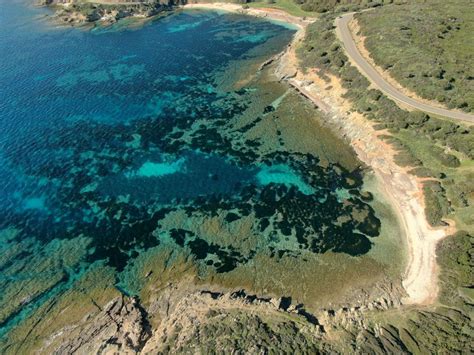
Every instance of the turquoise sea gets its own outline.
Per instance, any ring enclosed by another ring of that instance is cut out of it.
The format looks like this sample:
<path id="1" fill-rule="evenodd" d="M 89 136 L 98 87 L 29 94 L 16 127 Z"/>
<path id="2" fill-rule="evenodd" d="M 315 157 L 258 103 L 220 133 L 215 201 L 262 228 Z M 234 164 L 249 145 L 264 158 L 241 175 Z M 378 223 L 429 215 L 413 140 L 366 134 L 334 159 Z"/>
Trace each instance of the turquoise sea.
<path id="1" fill-rule="evenodd" d="M 250 17 L 201 11 L 180 12 L 133 29 L 122 26 L 89 30 L 53 26 L 44 17 L 48 10 L 28 6 L 21 2 L 1 0 L 0 17 L 0 306 L 0 334 L 3 338 L 54 300 L 58 300 L 79 285 L 97 267 L 107 268 L 113 275 L 113 285 L 123 294 L 139 296 L 144 286 L 141 274 L 146 261 L 166 249 L 169 265 L 181 255 L 195 265 L 202 280 L 209 275 L 233 275 L 263 256 L 276 262 L 282 258 L 297 260 L 303 256 L 330 252 L 355 256 L 366 255 L 379 233 L 380 222 L 370 204 L 371 195 L 361 194 L 363 175 L 362 170 L 322 158 L 318 154 L 295 149 L 296 145 L 285 141 L 285 129 L 278 126 L 279 119 L 291 119 L 297 127 L 300 111 L 287 110 L 288 88 L 276 81 L 261 85 L 270 74 L 266 72 L 256 74 L 259 64 L 285 48 L 295 32 L 289 27 Z M 301 143 L 305 138 L 297 132 L 291 138 Z"/>

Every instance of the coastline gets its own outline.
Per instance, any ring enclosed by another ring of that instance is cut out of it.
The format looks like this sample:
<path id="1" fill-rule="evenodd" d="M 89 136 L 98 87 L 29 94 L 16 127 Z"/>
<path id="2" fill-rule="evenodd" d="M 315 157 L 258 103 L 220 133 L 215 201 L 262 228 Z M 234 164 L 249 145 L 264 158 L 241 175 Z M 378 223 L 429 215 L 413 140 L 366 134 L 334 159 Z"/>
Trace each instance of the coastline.
<path id="1" fill-rule="evenodd" d="M 262 65 L 262 67 L 272 62 L 276 62 L 276 74 L 279 79 L 285 81 L 302 95 L 319 107 L 326 115 L 328 123 L 338 129 L 354 149 L 359 159 L 371 168 L 385 196 L 398 216 L 400 227 L 404 232 L 408 250 L 408 261 L 403 279 L 403 285 L 408 295 L 402 302 L 406 304 L 430 304 L 434 302 L 438 293 L 436 253 L 436 244 L 450 233 L 452 228 L 433 228 L 428 224 L 424 210 L 424 200 L 421 179 L 409 174 L 407 170 L 395 164 L 394 159 L 396 152 L 390 145 L 383 141 L 381 137 L 385 132 L 376 131 L 373 127 L 372 123 L 356 112 L 351 112 L 351 103 L 341 97 L 344 92 L 338 78 L 332 76 L 329 84 L 323 81 L 314 69 L 305 74 L 299 67 L 295 49 L 305 36 L 306 27 L 317 19 L 292 16 L 283 10 L 268 8 L 245 8 L 240 4 L 220 3 L 198 3 L 182 5 L 178 9 L 199 9 L 229 12 L 258 17 L 289 24 L 298 30 L 286 50 Z"/>
<path id="2" fill-rule="evenodd" d="M 408 251 L 408 260 L 402 282 L 408 296 L 402 300 L 402 304 L 431 304 L 435 302 L 438 292 L 438 266 L 436 260 L 436 246 L 439 241 L 453 232 L 453 227 L 432 228 L 426 220 L 424 208 L 424 197 L 422 189 L 422 179 L 410 174 L 407 168 L 400 167 L 394 162 L 394 158 L 397 153 L 391 145 L 383 141 L 381 136 L 387 132 L 375 131 L 372 123 L 357 112 L 352 111 L 351 103 L 342 97 L 345 91 L 337 77 L 331 76 L 329 83 L 325 82 L 314 69 L 305 74 L 299 69 L 295 51 L 299 41 L 297 37 L 305 35 L 300 33 L 282 56 L 278 75 L 304 96 L 314 102 L 326 115 L 328 123 L 336 127 L 350 143 L 354 149 L 359 159 L 372 169 L 382 191 L 398 216 L 400 227 L 404 232 Z"/>
<path id="3" fill-rule="evenodd" d="M 274 21 L 287 23 L 298 28 L 299 31 L 303 30 L 308 24 L 312 23 L 315 19 L 309 18 L 304 18 L 293 16 L 282 10 L 270 8 L 245 8 L 239 4 L 227 3 L 221 3 L 217 2 L 215 3 L 192 3 L 180 6 L 181 9 L 198 9 L 220 11 L 235 13 L 268 19 Z"/>
<path id="4" fill-rule="evenodd" d="M 5 256 L 5 296 L 0 314 L 0 352 L 9 353 L 156 353 L 181 352 L 386 353 L 435 353 L 441 349 L 459 352 L 470 348 L 472 332 L 469 251 L 474 242 L 470 230 L 445 239 L 449 228 L 424 230 L 418 223 L 431 217 L 430 195 L 451 202 L 469 181 L 470 171 L 446 170 L 426 158 L 434 145 L 412 137 L 412 130 L 377 131 L 381 126 L 392 127 L 380 112 L 394 112 L 394 117 L 404 117 L 391 101 L 373 102 L 374 117 L 351 111 L 367 112 L 358 100 L 368 99 L 367 85 L 348 85 L 346 80 L 361 77 L 346 60 L 342 70 L 319 61 L 322 51 L 337 47 L 331 28 L 333 16 L 302 25 L 282 22 L 286 15 L 239 9 L 227 12 L 220 7 L 184 10 L 175 6 L 165 21 L 127 18 L 109 27 L 90 22 L 91 28 L 56 29 L 49 23 L 36 30 L 38 23 L 12 4 L 4 28 L 14 28 L 18 35 L 2 38 L 11 50 L 5 58 L 9 102 L 24 101 L 30 104 L 22 110 L 7 108 L 7 115 L 23 117 L 14 126 L 20 134 L 7 136 L 11 152 L 31 151 L 31 146 L 40 147 L 43 160 L 31 160 L 28 155 L 6 156 L 7 203 L 14 199 L 16 211 L 6 205 L 6 214 L 14 216 L 0 232 Z M 422 179 L 410 176 L 410 169 L 395 165 L 405 142 L 421 149 L 415 155 L 437 177 L 447 172 L 440 185 L 452 178 L 441 196 Z M 187 159 L 179 175 L 161 178 L 163 169 Z M 463 211 L 452 205 L 457 229 L 464 229 Z M 236 193 L 215 200 L 216 192 L 234 183 Z M 33 92 L 50 87 L 45 96 L 17 95 L 24 86 Z M 128 179 L 147 166 L 155 168 L 148 178 Z M 43 129 L 22 132 L 23 122 L 30 123 L 36 119 Z M 24 172 L 29 176 L 18 188 L 14 180 Z M 55 88 L 61 91 L 65 100 L 54 101 Z M 187 191 L 199 193 L 199 198 L 186 200 Z M 36 45 L 49 38 L 48 51 Z M 275 176 L 276 186 L 262 187 Z M 48 226 L 51 214 L 55 217 L 53 231 Z M 318 68 L 325 68 L 335 76 L 327 76 Z M 276 199 L 259 191 L 274 191 Z M 161 195 L 174 198 L 161 204 Z M 333 66 L 337 57 L 328 51 Z M 46 13 L 47 8 L 30 12 Z M 321 242 L 325 249 L 313 248 Z M 31 54 L 18 63 L 24 53 Z"/>
<path id="5" fill-rule="evenodd" d="M 320 78 L 315 69 L 305 74 L 298 65 L 296 49 L 305 36 L 306 27 L 316 19 L 302 19 L 288 14 L 281 10 L 261 8 L 244 9 L 241 5 L 221 3 L 204 4 L 184 4 L 183 9 L 202 9 L 226 11 L 287 22 L 298 27 L 298 30 L 286 51 L 272 59 L 277 62 L 276 76 L 285 81 L 303 96 L 314 103 L 327 116 L 327 123 L 333 126 L 347 139 L 361 161 L 371 168 L 386 201 L 388 201 L 396 214 L 407 247 L 407 263 L 401 282 L 408 296 L 400 300 L 407 305 L 418 304 L 423 305 L 432 304 L 436 301 L 438 293 L 438 266 L 436 260 L 436 247 L 439 241 L 455 231 L 453 226 L 433 228 L 429 224 L 425 215 L 422 179 L 410 174 L 407 168 L 399 167 L 393 159 L 397 153 L 391 145 L 383 141 L 382 136 L 388 132 L 375 131 L 372 123 L 360 114 L 352 111 L 350 102 L 342 97 L 344 90 L 339 79 L 333 76 L 329 84 Z"/>

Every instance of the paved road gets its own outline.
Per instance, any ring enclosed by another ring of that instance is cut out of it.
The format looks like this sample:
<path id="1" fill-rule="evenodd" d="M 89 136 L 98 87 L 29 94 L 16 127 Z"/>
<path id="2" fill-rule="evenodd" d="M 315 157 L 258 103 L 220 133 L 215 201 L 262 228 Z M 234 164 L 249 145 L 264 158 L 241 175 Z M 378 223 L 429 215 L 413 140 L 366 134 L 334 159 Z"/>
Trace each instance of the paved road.
<path id="1" fill-rule="evenodd" d="M 399 91 L 382 77 L 363 57 L 358 50 L 348 27 L 348 23 L 353 17 L 354 13 L 350 13 L 336 19 L 336 31 L 345 48 L 347 54 L 355 63 L 361 72 L 376 86 L 389 97 L 399 102 L 414 108 L 425 112 L 458 120 L 474 123 L 474 115 L 433 106 L 409 97 Z"/>

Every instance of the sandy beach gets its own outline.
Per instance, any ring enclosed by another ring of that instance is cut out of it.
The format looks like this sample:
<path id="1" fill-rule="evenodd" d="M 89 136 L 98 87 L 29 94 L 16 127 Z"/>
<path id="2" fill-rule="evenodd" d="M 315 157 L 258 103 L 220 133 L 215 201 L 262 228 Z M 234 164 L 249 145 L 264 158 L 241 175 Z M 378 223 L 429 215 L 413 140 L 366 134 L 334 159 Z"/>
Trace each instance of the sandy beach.
<path id="1" fill-rule="evenodd" d="M 314 19 L 308 18 L 304 19 L 300 17 L 293 16 L 282 10 L 270 8 L 245 8 L 238 4 L 224 3 L 191 3 L 183 6 L 180 8 L 187 9 L 202 9 L 222 11 L 237 13 L 270 19 L 276 21 L 286 22 L 299 28 L 300 30 L 305 28 L 310 23 L 314 21 Z"/>

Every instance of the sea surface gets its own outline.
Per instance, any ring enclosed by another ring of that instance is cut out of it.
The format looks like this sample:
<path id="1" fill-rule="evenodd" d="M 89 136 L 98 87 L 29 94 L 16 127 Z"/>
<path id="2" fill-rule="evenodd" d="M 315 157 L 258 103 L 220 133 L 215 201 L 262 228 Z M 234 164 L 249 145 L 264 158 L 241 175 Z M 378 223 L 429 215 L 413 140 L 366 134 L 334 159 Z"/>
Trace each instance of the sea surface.
<path id="1" fill-rule="evenodd" d="M 0 334 L 3 338 L 30 321 L 48 306 L 74 290 L 86 293 L 92 273 L 94 287 L 113 287 L 124 294 L 143 297 L 149 276 L 161 279 L 154 264 L 161 263 L 163 275 L 178 263 L 187 263 L 200 281 L 234 287 L 257 288 L 256 277 L 262 286 L 269 277 L 248 271 L 268 269 L 273 276 L 300 281 L 290 267 L 313 269 L 318 256 L 329 254 L 358 258 L 368 253 L 380 231 L 380 221 L 370 203 L 372 196 L 363 190 L 363 171 L 352 152 L 325 128 L 314 124 L 315 109 L 272 76 L 271 69 L 258 70 L 261 63 L 286 48 L 295 32 L 290 26 L 238 15 L 199 11 L 182 12 L 131 28 L 125 24 L 89 30 L 54 26 L 45 17 L 47 10 L 2 0 L 0 17 Z M 278 287 L 269 282 L 260 290 L 279 293 Z"/>

